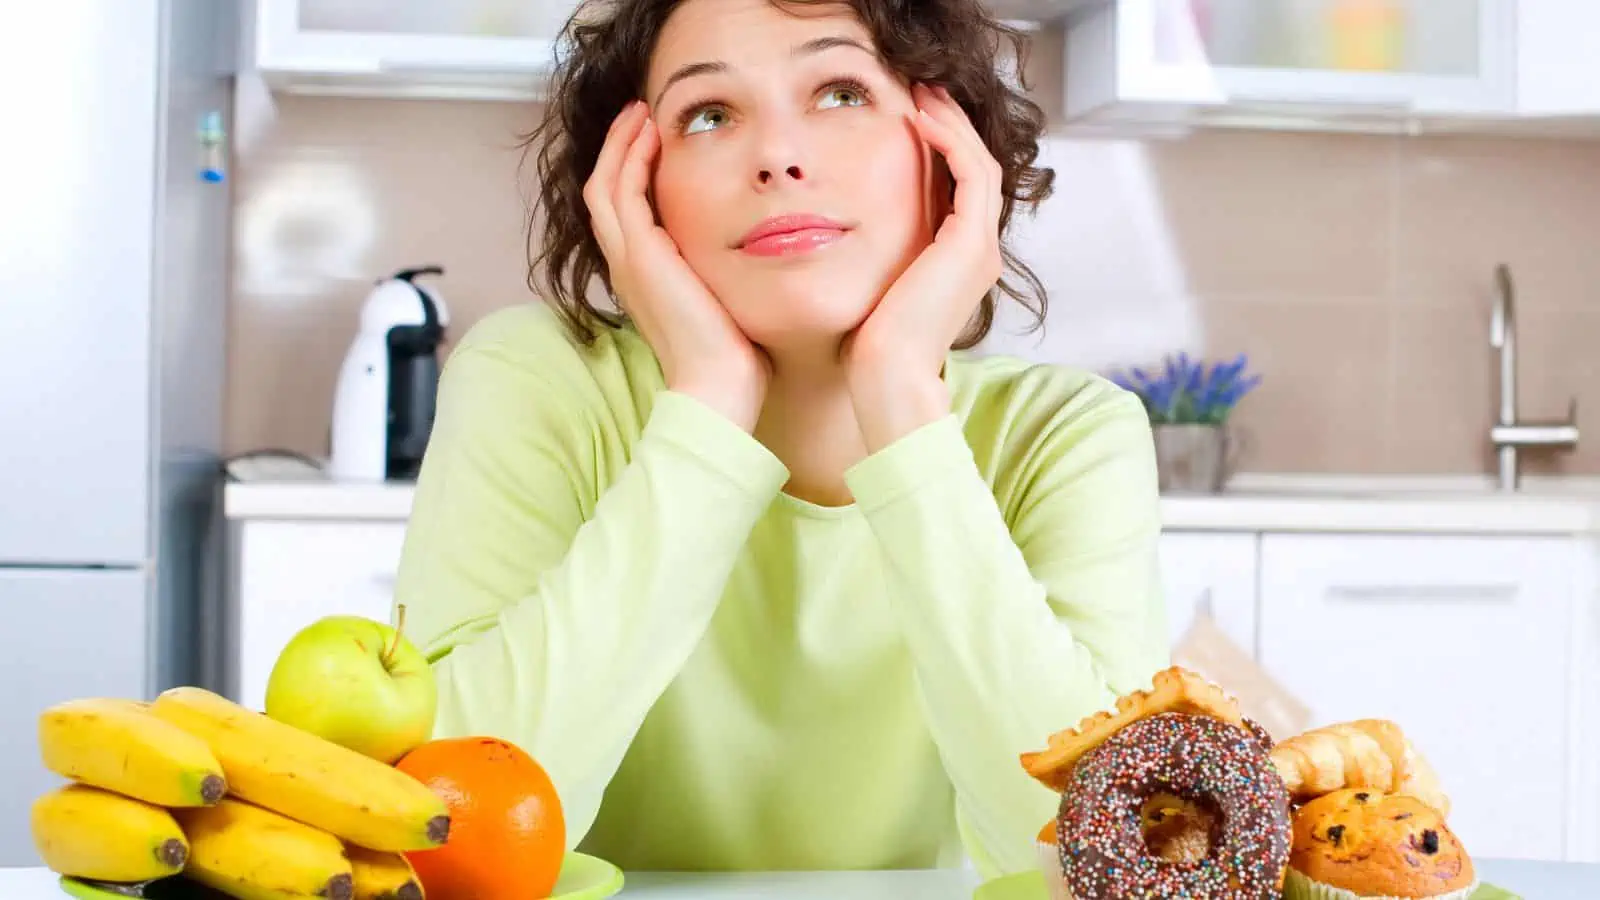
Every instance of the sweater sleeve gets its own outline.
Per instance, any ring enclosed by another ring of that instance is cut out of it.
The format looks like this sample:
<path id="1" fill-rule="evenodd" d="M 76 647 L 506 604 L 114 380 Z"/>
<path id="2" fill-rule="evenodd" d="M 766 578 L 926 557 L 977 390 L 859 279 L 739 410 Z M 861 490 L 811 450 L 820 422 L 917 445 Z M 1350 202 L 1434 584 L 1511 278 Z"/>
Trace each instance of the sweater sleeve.
<path id="1" fill-rule="evenodd" d="M 1035 835 L 1055 813 L 1059 798 L 1021 769 L 1020 753 L 1043 747 L 1048 736 L 1146 683 L 1169 658 L 1157 553 L 1161 517 L 1148 417 L 1133 395 L 1108 392 L 1050 425 L 1025 453 L 1016 491 L 1002 506 L 981 473 L 955 415 L 925 426 L 857 464 L 846 478 L 888 561 L 890 592 L 912 658 L 925 715 L 954 790 L 963 845 L 981 873 L 990 877 L 1033 868 Z"/>
<path id="2" fill-rule="evenodd" d="M 434 667 L 439 693 L 435 737 L 491 734 L 512 741 L 535 757 L 551 776 L 562 798 L 570 846 L 576 847 L 593 824 L 604 792 L 649 710 L 674 679 L 706 630 L 733 565 L 755 522 L 787 479 L 786 468 L 751 436 L 697 401 L 673 392 L 659 393 L 629 457 L 618 452 L 624 440 L 572 388 L 583 374 L 557 368 L 562 362 L 529 362 L 526 349 L 480 342 L 452 353 L 441 381 L 439 412 L 417 486 L 396 588 L 396 602 L 407 604 L 407 629 Z M 606 458 L 619 459 L 614 478 L 598 475 Z"/>

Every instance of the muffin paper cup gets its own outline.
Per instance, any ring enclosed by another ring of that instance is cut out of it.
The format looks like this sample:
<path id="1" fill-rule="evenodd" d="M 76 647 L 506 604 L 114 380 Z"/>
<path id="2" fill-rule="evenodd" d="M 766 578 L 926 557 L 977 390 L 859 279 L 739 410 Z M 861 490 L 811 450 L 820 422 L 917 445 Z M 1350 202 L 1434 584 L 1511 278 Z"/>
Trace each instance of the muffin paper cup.
<path id="1" fill-rule="evenodd" d="M 1065 883 L 1064 872 L 1061 865 L 1059 849 L 1054 842 L 1037 841 L 1035 846 L 1040 869 L 1050 892 L 1050 900 L 1074 900 Z"/>
<path id="2" fill-rule="evenodd" d="M 1415 898 L 1399 898 L 1386 895 L 1366 895 L 1314 881 L 1291 867 L 1286 872 L 1283 900 L 1415 900 Z M 1479 882 L 1475 881 L 1461 890 L 1431 896 L 1426 900 L 1468 900 L 1478 887 Z"/>

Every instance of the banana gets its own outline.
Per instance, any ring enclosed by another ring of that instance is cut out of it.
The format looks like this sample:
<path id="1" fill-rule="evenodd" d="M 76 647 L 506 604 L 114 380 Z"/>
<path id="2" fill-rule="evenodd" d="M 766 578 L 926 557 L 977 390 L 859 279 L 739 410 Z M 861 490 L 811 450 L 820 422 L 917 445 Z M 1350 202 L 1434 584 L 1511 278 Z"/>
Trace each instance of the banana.
<path id="1" fill-rule="evenodd" d="M 117 698 L 84 698 L 59 703 L 44 710 L 38 721 L 38 740 L 45 767 L 66 778 L 165 807 L 188 807 L 214 804 L 227 792 L 226 780 L 220 762 L 201 739 L 152 714 L 146 702 Z"/>
<path id="2" fill-rule="evenodd" d="M 246 708 L 203 688 L 185 686 L 167 689 L 150 705 L 153 714 L 203 739 L 222 764 L 231 794 L 370 849 L 394 852 L 434 848 L 446 843 L 451 818 L 444 800 L 412 776 L 382 762 Z"/>
<path id="3" fill-rule="evenodd" d="M 190 854 L 190 846 L 178 822 L 167 809 L 119 794 L 84 784 L 66 784 L 41 795 L 31 805 L 31 829 L 35 846 L 46 867 L 62 875 L 112 882 L 137 882 L 169 876 L 181 871 Z"/>
<path id="4" fill-rule="evenodd" d="M 424 892 L 411 864 L 403 854 L 377 851 L 354 845 L 346 846 L 346 853 L 352 864 L 353 874 L 354 900 L 423 900 Z"/>
<path id="5" fill-rule="evenodd" d="M 287 900 L 291 898 L 321 898 L 325 900 L 351 900 L 353 888 L 352 867 L 341 842 L 331 834 L 231 796 L 212 807 L 173 810 L 192 847 L 184 877 L 242 900 Z"/>

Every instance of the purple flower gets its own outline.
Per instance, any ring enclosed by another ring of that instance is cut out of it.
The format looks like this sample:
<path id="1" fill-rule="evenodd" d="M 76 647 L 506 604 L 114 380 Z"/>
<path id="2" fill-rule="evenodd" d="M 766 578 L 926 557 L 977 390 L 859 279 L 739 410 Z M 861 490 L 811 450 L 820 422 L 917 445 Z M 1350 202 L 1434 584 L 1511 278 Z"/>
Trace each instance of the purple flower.
<path id="1" fill-rule="evenodd" d="M 1262 376 L 1258 374 L 1246 375 L 1248 357 L 1242 353 L 1230 361 L 1209 363 L 1191 359 L 1185 351 L 1165 356 L 1154 374 L 1144 367 L 1132 366 L 1125 372 L 1117 369 L 1108 376 L 1118 386 L 1139 396 L 1154 423 L 1222 423 L 1242 399 L 1261 383 Z"/>

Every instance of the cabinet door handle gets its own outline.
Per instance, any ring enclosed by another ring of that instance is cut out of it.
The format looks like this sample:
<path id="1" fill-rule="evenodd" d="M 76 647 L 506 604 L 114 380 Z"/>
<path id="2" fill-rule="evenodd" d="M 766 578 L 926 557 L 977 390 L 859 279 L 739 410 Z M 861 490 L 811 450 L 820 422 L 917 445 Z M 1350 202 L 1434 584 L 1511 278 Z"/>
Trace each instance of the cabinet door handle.
<path id="1" fill-rule="evenodd" d="M 1404 601 L 1498 603 L 1513 602 L 1518 594 L 1518 584 L 1413 584 L 1391 585 L 1333 585 L 1326 590 L 1329 599 L 1355 602 L 1400 602 Z"/>

